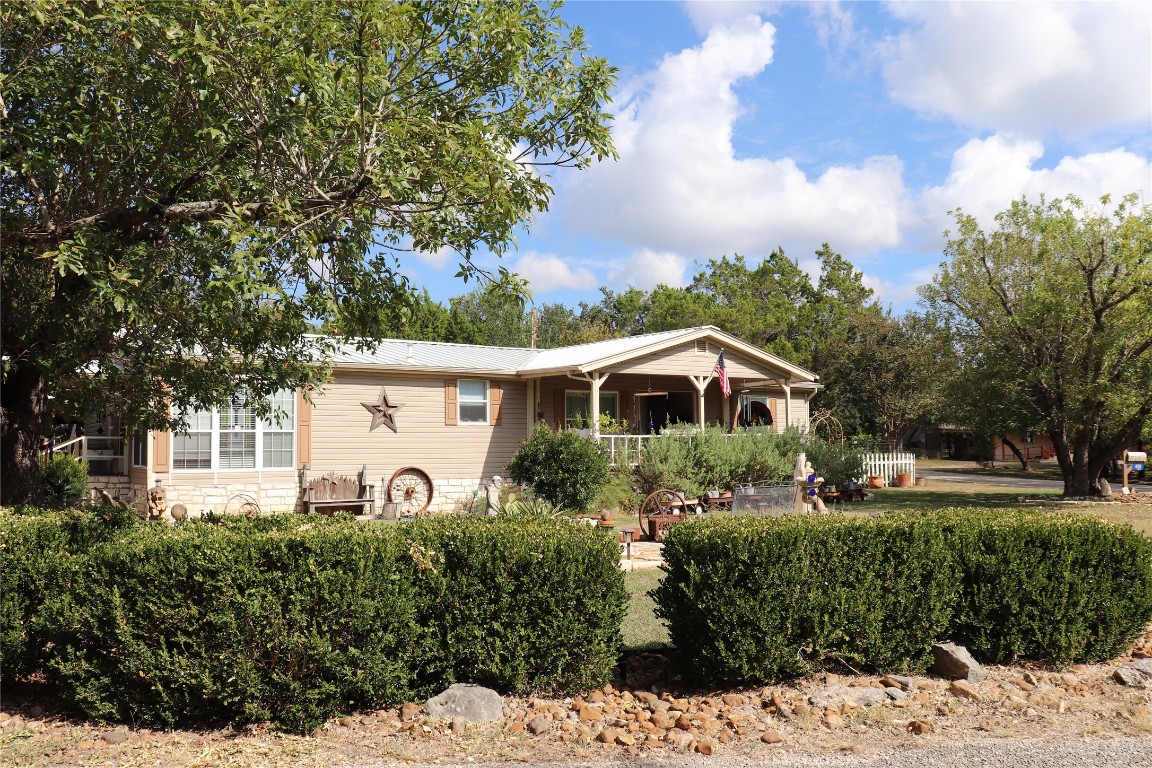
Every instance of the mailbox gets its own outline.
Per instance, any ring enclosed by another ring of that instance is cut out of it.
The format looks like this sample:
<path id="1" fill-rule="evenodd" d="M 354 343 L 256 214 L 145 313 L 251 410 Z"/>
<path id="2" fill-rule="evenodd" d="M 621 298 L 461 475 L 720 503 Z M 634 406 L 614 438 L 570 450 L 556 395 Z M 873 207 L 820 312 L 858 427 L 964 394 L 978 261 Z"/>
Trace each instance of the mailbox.
<path id="1" fill-rule="evenodd" d="M 1130 492 L 1129 487 L 1129 474 L 1134 471 L 1139 472 L 1145 470 L 1147 462 L 1147 451 L 1133 451 L 1125 450 L 1122 458 L 1123 466 L 1123 470 L 1122 474 L 1124 491 L 1126 493 Z"/>

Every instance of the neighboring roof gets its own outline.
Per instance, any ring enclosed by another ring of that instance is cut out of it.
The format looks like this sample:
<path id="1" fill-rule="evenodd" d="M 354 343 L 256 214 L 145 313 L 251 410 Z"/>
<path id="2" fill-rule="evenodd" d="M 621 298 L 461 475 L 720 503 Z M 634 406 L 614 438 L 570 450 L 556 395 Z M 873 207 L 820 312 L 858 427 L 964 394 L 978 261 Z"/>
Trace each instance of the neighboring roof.
<path id="1" fill-rule="evenodd" d="M 417 371 L 471 372 L 513 376 L 592 371 L 703 338 L 712 338 L 722 347 L 786 372 L 791 379 L 815 382 L 816 374 L 757 348 L 713 326 L 701 326 L 545 350 L 389 339 L 366 351 L 358 351 L 353 343 L 333 339 L 337 347 L 330 360 L 341 367 L 394 367 Z"/>

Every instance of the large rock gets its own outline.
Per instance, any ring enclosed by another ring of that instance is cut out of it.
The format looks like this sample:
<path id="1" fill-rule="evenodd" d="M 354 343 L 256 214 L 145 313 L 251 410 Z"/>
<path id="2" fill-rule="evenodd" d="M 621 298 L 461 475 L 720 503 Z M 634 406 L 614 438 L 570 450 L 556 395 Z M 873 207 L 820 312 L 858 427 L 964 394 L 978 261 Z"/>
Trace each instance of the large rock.
<path id="1" fill-rule="evenodd" d="M 1113 678 L 1118 682 L 1127 686 L 1144 689 L 1152 688 L 1152 659 L 1142 659 L 1120 666 L 1113 674 Z"/>
<path id="2" fill-rule="evenodd" d="M 501 696 L 494 690 L 480 686 L 469 684 L 454 684 L 443 692 L 427 700 L 425 707 L 429 717 L 445 719 L 461 717 L 472 723 L 479 723 L 501 720 L 503 716 L 503 704 Z"/>
<path id="3" fill-rule="evenodd" d="M 966 680 L 970 682 L 979 682 L 986 678 L 986 672 L 983 668 L 971 655 L 965 647 L 952 643 L 938 643 L 932 647 L 934 662 L 928 671 L 951 680 Z"/>
<path id="4" fill-rule="evenodd" d="M 879 705 L 889 700 L 887 693 L 881 689 L 866 687 L 849 687 L 839 686 L 823 689 L 811 695 L 809 701 L 813 706 L 823 709 L 831 709 L 840 710 L 845 703 L 859 707 Z"/>

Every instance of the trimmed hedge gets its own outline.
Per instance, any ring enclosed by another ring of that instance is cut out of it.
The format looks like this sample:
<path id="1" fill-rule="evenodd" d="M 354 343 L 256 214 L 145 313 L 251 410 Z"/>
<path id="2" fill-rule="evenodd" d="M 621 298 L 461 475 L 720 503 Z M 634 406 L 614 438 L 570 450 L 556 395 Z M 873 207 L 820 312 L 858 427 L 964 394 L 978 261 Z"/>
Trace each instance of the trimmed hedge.
<path id="1" fill-rule="evenodd" d="M 4 587 L 27 588 L 26 578 L 44 578 L 44 588 L 25 605 L 24 640 L 5 643 L 4 674 L 27 673 L 36 660 L 64 702 L 85 717 L 163 727 L 270 721 L 301 733 L 343 710 L 394 704 L 434 693 L 457 680 L 485 684 L 509 693 L 572 693 L 607 683 L 615 664 L 626 597 L 616 544 L 600 532 L 560 520 L 510 521 L 482 518 L 435 519 L 394 526 L 365 525 L 337 519 L 288 516 L 268 521 L 139 526 L 85 547 L 56 546 L 52 568 L 29 569 Z M 45 539 L 56 522 L 11 523 L 4 525 L 0 572 L 7 572 L 12 556 Z M 26 661 L 10 669 L 9 652 Z M 38 649 L 53 649 L 46 659 Z"/>
<path id="2" fill-rule="evenodd" d="M 1017 510 L 1005 511 L 950 510 L 932 516 L 945 533 L 960 573 L 963 586 L 950 629 L 951 638 L 967 647 L 976 658 L 987 663 L 1004 663 L 1018 659 L 1042 660 L 1057 665 L 1108 660 L 1124 653 L 1152 618 L 1152 541 L 1126 525 L 1115 525 L 1088 515 Z"/>
<path id="3" fill-rule="evenodd" d="M 825 665 L 910 670 L 924 667 L 934 640 L 946 627 L 957 588 L 941 529 L 931 524 L 834 517 L 785 517 L 777 518 L 734 517 L 686 522 L 671 529 L 663 547 L 669 573 L 654 593 L 658 616 L 667 620 L 670 636 L 687 674 L 697 682 L 750 684 L 807 674 Z"/>
<path id="4" fill-rule="evenodd" d="M 1120 655 L 1152 618 L 1152 541 L 1126 526 L 1117 526 L 1089 516 L 1023 511 L 950 510 L 942 513 L 904 514 L 882 519 L 809 517 L 731 518 L 687 522 L 670 530 L 664 549 L 669 574 L 653 594 L 684 668 L 697 682 L 754 684 L 805 674 L 824 666 L 891 671 L 924 669 L 931 644 L 946 637 L 966 645 L 976 658 L 991 664 L 1026 658 L 1062 666 L 1075 661 L 1100 661 Z"/>

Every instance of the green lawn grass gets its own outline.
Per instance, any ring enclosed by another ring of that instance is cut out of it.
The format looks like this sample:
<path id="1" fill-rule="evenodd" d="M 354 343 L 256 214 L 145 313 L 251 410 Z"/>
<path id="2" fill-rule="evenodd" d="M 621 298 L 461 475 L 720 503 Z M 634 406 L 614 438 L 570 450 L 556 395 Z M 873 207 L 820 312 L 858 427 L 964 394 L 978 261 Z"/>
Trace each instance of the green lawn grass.
<path id="1" fill-rule="evenodd" d="M 660 569 L 625 572 L 625 583 L 630 595 L 626 617 L 622 629 L 624 650 L 637 650 L 661 648 L 668 645 L 669 639 L 666 627 L 655 615 L 655 603 L 647 593 L 658 586 L 664 574 Z"/>

